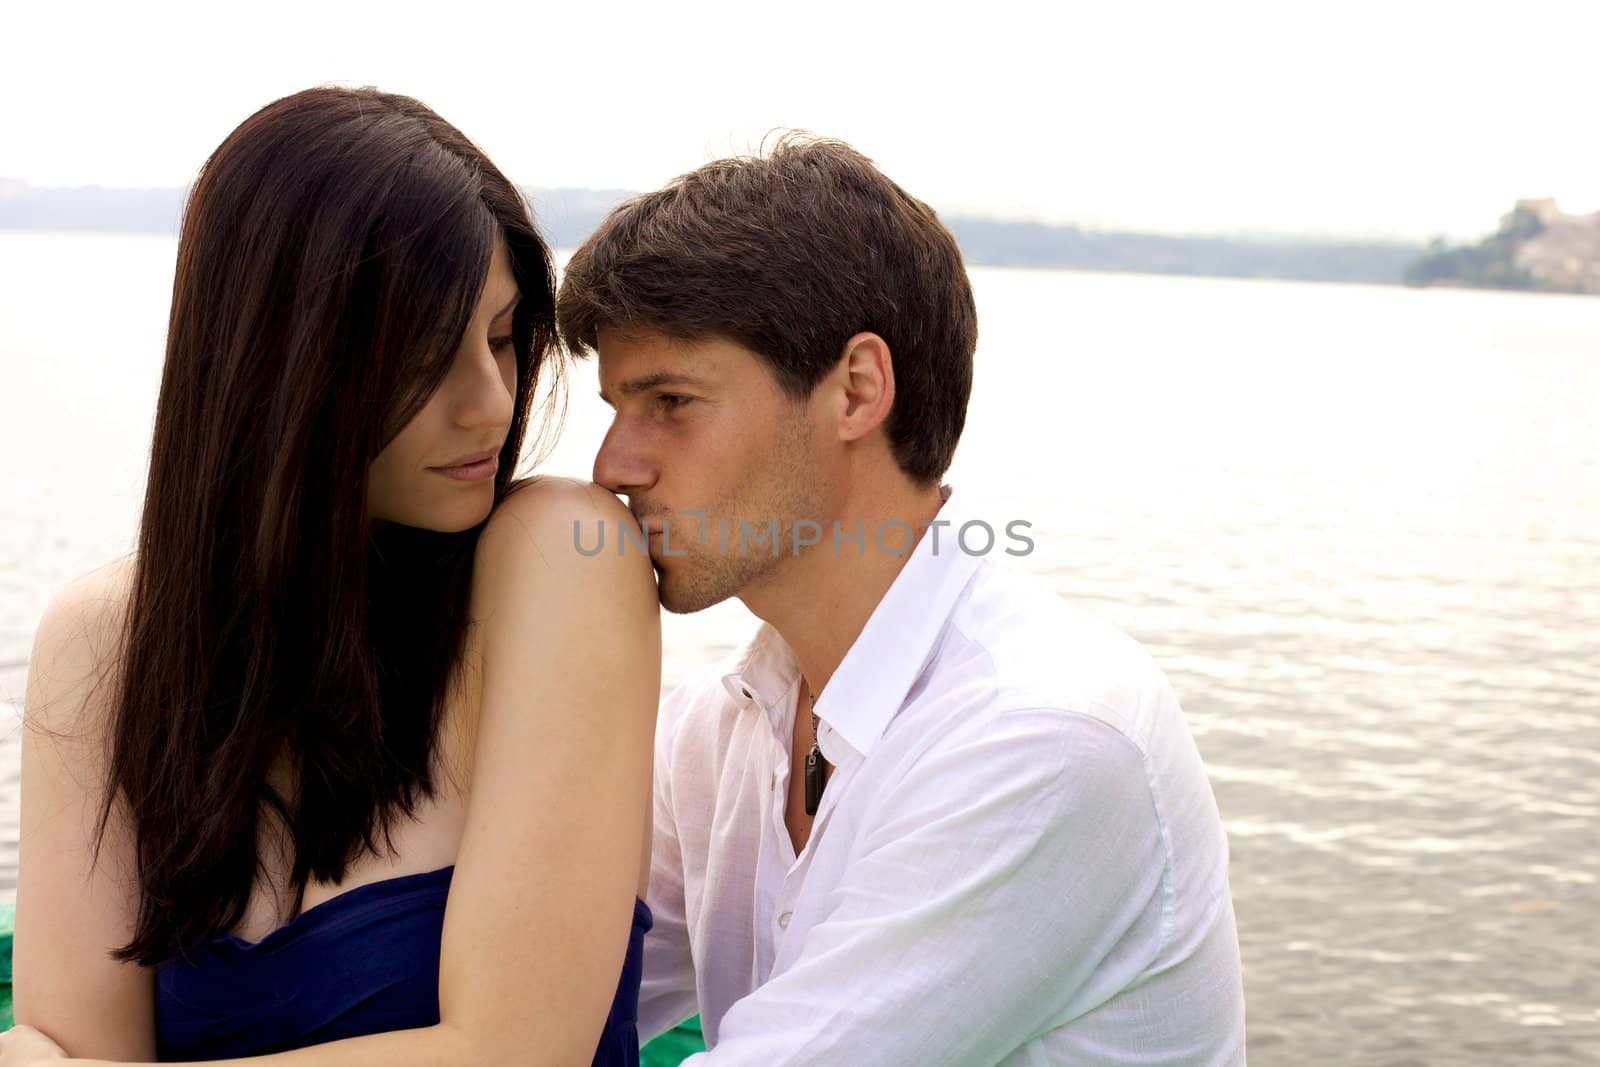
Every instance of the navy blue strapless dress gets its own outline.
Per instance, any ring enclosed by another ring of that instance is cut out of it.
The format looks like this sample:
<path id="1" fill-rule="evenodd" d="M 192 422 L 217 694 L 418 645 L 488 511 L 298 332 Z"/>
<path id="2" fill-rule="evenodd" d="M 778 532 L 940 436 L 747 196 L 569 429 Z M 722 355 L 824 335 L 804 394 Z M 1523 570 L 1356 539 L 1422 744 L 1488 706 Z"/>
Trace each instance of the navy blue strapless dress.
<path id="1" fill-rule="evenodd" d="M 188 1061 L 259 1055 L 378 1032 L 429 1026 L 439 1022 L 438 975 L 445 902 L 454 867 L 441 870 L 389 879 L 352 889 L 310 909 L 256 943 L 225 935 L 202 944 L 185 960 L 172 960 L 157 968 L 155 1005 L 159 1060 Z M 636 900 L 631 934 L 621 979 L 593 1061 L 596 1067 L 635 1067 L 638 1063 L 637 1005 L 641 976 L 643 936 L 653 922 L 647 905 Z"/>

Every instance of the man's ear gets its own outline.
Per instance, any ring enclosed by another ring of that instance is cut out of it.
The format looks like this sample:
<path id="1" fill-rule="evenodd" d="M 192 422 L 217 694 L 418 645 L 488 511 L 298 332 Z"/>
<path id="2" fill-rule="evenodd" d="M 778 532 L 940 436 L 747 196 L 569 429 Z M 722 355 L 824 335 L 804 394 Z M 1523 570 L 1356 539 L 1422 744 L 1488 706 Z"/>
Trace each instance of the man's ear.
<path id="1" fill-rule="evenodd" d="M 846 343 L 839 365 L 835 371 L 838 409 L 837 423 L 840 440 L 856 440 L 865 436 L 884 422 L 893 406 L 895 384 L 892 357 L 887 343 L 876 333 L 862 332 L 851 337 Z"/>

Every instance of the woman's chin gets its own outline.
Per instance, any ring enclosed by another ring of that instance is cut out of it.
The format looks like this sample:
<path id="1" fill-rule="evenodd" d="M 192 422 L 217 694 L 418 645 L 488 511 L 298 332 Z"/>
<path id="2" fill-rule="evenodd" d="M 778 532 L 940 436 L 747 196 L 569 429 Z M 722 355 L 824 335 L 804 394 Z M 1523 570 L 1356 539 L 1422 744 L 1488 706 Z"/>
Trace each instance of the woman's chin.
<path id="1" fill-rule="evenodd" d="M 480 525 L 489 517 L 494 503 L 492 494 L 485 493 L 481 501 L 461 500 L 430 508 L 410 508 L 398 513 L 371 516 L 376 520 L 443 534 L 464 532 Z"/>

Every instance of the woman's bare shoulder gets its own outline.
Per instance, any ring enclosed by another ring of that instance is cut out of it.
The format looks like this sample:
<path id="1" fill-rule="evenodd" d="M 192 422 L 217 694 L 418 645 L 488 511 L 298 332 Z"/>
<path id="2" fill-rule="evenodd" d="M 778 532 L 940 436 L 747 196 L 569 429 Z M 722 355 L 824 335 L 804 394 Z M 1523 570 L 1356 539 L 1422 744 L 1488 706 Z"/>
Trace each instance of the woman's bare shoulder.
<path id="1" fill-rule="evenodd" d="M 36 631 L 28 669 L 25 715 L 29 723 L 59 737 L 96 738 L 104 725 L 106 707 L 114 691 L 124 645 L 125 626 L 134 570 L 131 559 L 122 559 L 83 576 L 62 589 L 47 607 Z"/>
<path id="2" fill-rule="evenodd" d="M 545 476 L 519 482 L 491 514 L 480 541 L 477 562 L 479 568 L 522 570 L 527 564 L 555 575 L 579 577 L 586 581 L 654 589 L 654 568 L 647 553 L 640 547 L 639 524 L 619 498 L 602 486 L 574 479 Z M 607 544 L 627 544 L 628 551 L 584 552 L 581 546 L 593 544 L 599 530 L 608 529 Z M 620 537 L 623 527 L 631 527 L 634 538 L 626 542 Z"/>
<path id="3" fill-rule="evenodd" d="M 626 505 L 611 491 L 597 484 L 572 478 L 546 475 L 523 479 L 514 483 L 489 520 L 491 526 L 499 519 L 503 524 L 510 515 L 525 519 L 539 517 L 559 521 L 577 519 L 592 521 L 599 519 L 610 521 L 626 520 L 637 525 Z"/>
<path id="4" fill-rule="evenodd" d="M 583 552 L 580 545 L 591 543 L 597 523 L 613 528 L 607 541 L 616 543 L 615 531 L 624 524 L 639 527 L 626 506 L 611 492 L 594 484 L 561 478 L 539 478 L 518 488 L 499 504 L 480 537 L 474 566 L 472 602 L 477 641 L 486 651 L 499 635 L 503 648 L 524 650 L 534 645 L 553 646 L 548 627 L 608 634 L 619 656 L 644 655 L 660 643 L 660 609 L 653 562 L 635 539 L 626 551 Z"/>

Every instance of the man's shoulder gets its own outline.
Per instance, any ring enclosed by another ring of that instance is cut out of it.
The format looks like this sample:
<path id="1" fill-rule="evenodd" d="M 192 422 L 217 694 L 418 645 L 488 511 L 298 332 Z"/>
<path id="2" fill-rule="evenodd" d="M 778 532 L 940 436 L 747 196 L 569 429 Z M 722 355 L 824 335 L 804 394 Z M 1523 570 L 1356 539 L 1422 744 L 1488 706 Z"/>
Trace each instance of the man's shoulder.
<path id="1" fill-rule="evenodd" d="M 987 562 L 979 571 L 967 595 L 951 617 L 952 638 L 966 647 L 965 656 L 979 659 L 983 684 L 991 691 L 987 703 L 998 712 L 1008 709 L 1058 710 L 1065 715 L 1100 719 L 1142 747 L 1161 719 L 1177 713 L 1177 702 L 1168 679 L 1149 652 L 1135 639 L 1095 613 L 1067 601 L 1042 578 L 1015 565 Z"/>
<path id="2" fill-rule="evenodd" d="M 1152 812 L 1162 812 L 1168 848 L 1221 859 L 1223 866 L 1207 865 L 1208 877 L 1225 877 L 1225 841 L 1204 765 L 1174 688 L 1154 658 L 1139 642 L 1097 614 L 1069 602 L 1037 576 L 1019 569 L 984 567 L 953 615 L 938 664 L 924 683 L 951 720 L 949 735 L 929 745 L 930 754 L 943 745 L 981 744 L 1037 770 L 1077 799 L 1122 789 L 1148 792 Z M 1096 783 L 1087 793 L 1070 788 L 1073 783 Z"/>

